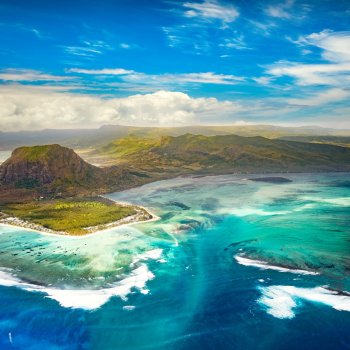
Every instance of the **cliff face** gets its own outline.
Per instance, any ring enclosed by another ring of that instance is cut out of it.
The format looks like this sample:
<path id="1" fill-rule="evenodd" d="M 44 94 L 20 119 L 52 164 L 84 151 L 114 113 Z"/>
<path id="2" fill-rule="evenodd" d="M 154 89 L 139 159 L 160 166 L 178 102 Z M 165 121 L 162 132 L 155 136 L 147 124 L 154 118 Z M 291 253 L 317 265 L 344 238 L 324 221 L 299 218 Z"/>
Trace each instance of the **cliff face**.
<path id="1" fill-rule="evenodd" d="M 98 168 L 86 162 L 81 158 L 71 149 L 54 144 L 56 145 L 51 145 L 27 147 L 21 147 L 14 150 L 10 158 L 0 166 L 0 186 L 3 191 L 11 191 L 14 193 L 20 191 L 30 191 L 45 196 L 49 195 L 53 196 L 58 195 L 66 196 L 73 195 L 97 194 L 120 189 L 136 184 L 138 179 L 134 176 L 126 171 L 115 167 L 107 168 Z"/>
<path id="2" fill-rule="evenodd" d="M 76 181 L 81 182 L 88 181 L 92 175 L 98 175 L 99 169 L 83 161 L 73 150 L 57 145 L 51 145 L 47 146 L 21 147 L 14 150 L 11 157 L 0 166 L 0 182 L 5 185 L 14 184 L 20 185 L 22 183 L 28 182 L 28 187 L 30 182 L 39 186 L 43 186 L 54 182 L 59 179 L 63 181 L 72 182 Z"/>

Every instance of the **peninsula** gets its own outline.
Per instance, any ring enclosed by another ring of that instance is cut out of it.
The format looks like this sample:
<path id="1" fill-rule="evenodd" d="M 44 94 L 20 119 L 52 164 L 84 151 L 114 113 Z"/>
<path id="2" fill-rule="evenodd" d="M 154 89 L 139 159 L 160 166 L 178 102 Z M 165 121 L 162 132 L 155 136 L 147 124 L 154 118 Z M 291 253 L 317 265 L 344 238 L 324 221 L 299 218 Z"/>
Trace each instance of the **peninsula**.
<path id="1" fill-rule="evenodd" d="M 119 225 L 152 219 L 152 215 L 147 212 L 144 208 L 117 203 L 106 198 L 100 197 L 99 194 L 114 191 L 137 183 L 137 176 L 115 167 L 105 168 L 99 168 L 87 163 L 72 150 L 58 145 L 47 145 L 43 146 L 21 147 L 15 150 L 10 158 L 0 166 L 0 223 L 23 227 L 46 233 L 77 235 L 83 235 Z"/>

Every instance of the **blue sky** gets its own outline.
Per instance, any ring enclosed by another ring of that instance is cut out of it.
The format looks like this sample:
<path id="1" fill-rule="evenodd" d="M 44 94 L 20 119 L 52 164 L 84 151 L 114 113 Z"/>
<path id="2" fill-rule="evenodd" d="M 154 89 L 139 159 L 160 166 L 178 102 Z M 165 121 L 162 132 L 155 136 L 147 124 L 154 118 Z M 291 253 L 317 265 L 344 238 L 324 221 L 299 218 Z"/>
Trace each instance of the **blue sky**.
<path id="1" fill-rule="evenodd" d="M 0 61 L 0 130 L 94 127 L 106 124 L 157 125 L 256 123 L 287 125 L 317 125 L 340 128 L 350 128 L 350 2 L 321 0 L 309 1 L 247 1 L 242 0 L 220 1 L 165 1 L 155 0 L 67 1 L 1 0 L 0 5 L 0 38 L 1 42 Z"/>

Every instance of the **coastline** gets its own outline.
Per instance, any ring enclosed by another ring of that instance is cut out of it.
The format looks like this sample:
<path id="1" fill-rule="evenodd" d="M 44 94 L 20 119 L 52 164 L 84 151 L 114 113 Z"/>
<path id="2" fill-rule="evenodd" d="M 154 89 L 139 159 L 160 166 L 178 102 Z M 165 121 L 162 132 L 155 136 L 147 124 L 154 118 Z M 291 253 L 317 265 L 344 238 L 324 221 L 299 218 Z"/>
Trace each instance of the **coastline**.
<path id="1" fill-rule="evenodd" d="M 117 221 L 91 227 L 91 231 L 84 234 L 77 235 L 66 232 L 60 232 L 49 229 L 37 224 L 32 223 L 4 213 L 0 211 L 0 215 L 2 214 L 6 216 L 5 218 L 0 218 L 0 226 L 22 228 L 26 230 L 38 233 L 43 235 L 76 238 L 81 238 L 88 237 L 109 229 L 121 226 L 126 226 L 155 221 L 161 219 L 147 208 L 141 205 L 136 205 L 123 201 L 118 201 L 106 196 L 108 193 L 97 195 L 97 196 L 111 201 L 120 205 L 127 205 L 142 209 L 151 217 L 148 219 L 140 220 L 137 218 L 129 222 L 133 218 L 138 214 L 126 217 Z M 170 179 L 183 178 L 200 178 L 205 177 L 232 176 L 244 177 L 244 180 L 250 180 L 245 176 L 250 175 L 261 175 L 265 176 L 267 175 L 271 176 L 282 175 L 302 175 L 307 174 L 311 175 L 316 174 L 348 174 L 348 171 L 331 171 L 327 172 L 279 172 L 263 173 L 259 172 L 255 173 L 254 172 L 244 173 L 202 174 L 184 174 L 168 178 L 160 179 L 151 182 L 149 183 L 155 182 L 166 181 Z M 3 222 L 6 217 L 11 217 L 21 221 L 23 225 L 14 224 L 6 222 Z M 138 185 L 131 188 L 141 187 Z M 116 192 L 110 192 L 111 194 Z M 144 184 L 140 186 L 146 185 Z"/>
<path id="2" fill-rule="evenodd" d="M 134 225 L 136 224 L 150 222 L 159 220 L 159 217 L 153 213 L 148 209 L 142 206 L 138 205 L 137 206 L 126 202 L 118 202 L 109 198 L 101 196 L 99 197 L 104 198 L 111 200 L 116 204 L 123 205 L 132 205 L 137 212 L 136 214 L 105 224 L 87 227 L 87 233 L 78 235 L 62 231 L 62 232 L 53 230 L 40 225 L 0 212 L 1 214 L 6 216 L 0 219 L 0 226 L 20 228 L 43 235 L 70 238 L 77 238 L 77 239 L 89 237 L 104 231 L 117 227 Z M 12 224 L 11 221 L 6 221 L 13 218 L 13 221 L 17 221 L 18 224 Z M 149 219 L 144 217 L 149 216 Z"/>

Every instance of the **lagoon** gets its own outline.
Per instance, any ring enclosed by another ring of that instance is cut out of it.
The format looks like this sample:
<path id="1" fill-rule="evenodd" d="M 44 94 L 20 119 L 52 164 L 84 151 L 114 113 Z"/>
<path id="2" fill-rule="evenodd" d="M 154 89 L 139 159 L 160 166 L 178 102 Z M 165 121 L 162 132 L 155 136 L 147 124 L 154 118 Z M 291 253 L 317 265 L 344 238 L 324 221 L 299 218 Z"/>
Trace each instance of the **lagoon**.
<path id="1" fill-rule="evenodd" d="M 53 349 L 328 349 L 349 349 L 350 305 L 350 188 L 347 174 L 279 174 L 292 182 L 278 183 L 250 181 L 251 176 L 230 175 L 171 179 L 108 195 L 113 200 L 144 206 L 160 217 L 157 221 L 113 228 L 83 238 L 49 236 L 12 227 L 0 226 L 1 305 L 0 320 L 0 348 Z"/>

